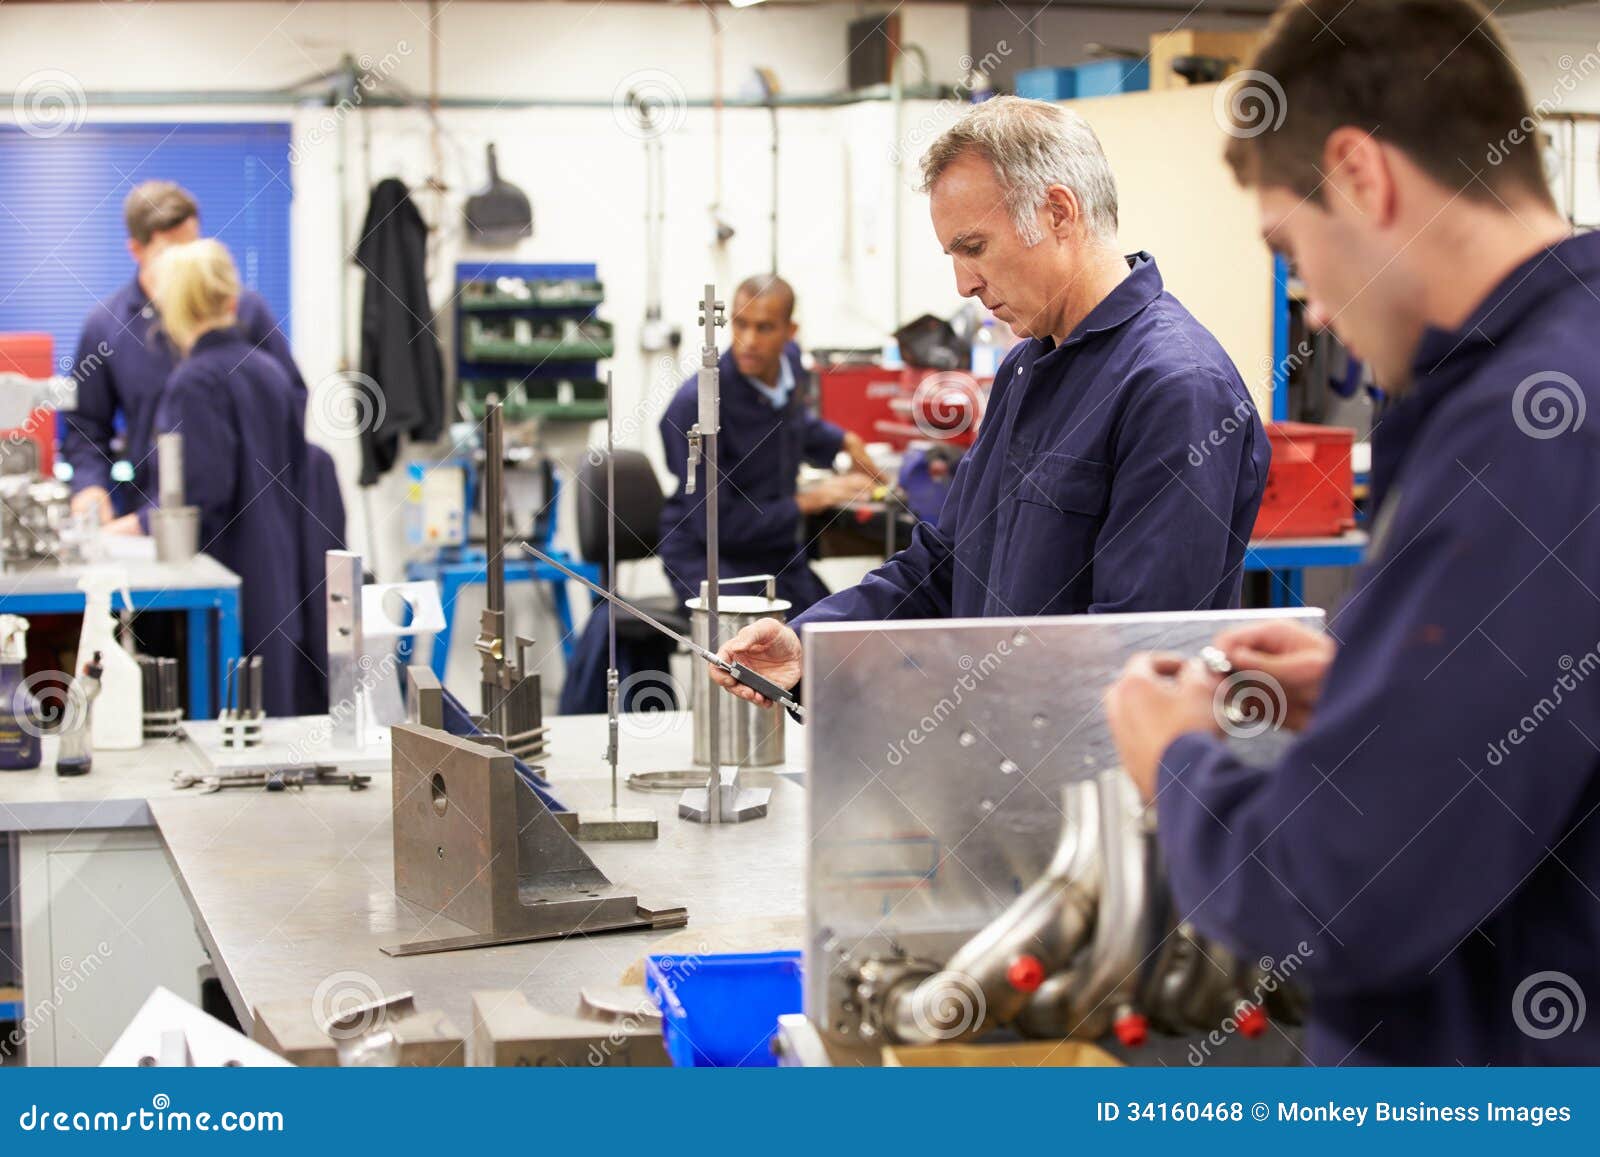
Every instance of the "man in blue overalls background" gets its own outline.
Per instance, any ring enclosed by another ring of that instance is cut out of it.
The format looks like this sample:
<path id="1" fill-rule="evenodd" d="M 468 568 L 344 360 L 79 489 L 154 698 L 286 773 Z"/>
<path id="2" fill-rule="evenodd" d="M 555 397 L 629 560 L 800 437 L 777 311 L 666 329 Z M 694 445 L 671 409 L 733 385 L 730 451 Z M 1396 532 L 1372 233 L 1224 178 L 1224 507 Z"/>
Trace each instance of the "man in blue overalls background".
<path id="1" fill-rule="evenodd" d="M 723 579 L 764 574 L 776 575 L 777 596 L 792 603 L 790 614 L 798 614 L 829 593 L 809 564 L 804 529 L 806 516 L 839 507 L 883 479 L 860 437 L 815 416 L 803 384 L 809 379 L 800 362 L 793 288 L 779 276 L 761 275 L 746 279 L 736 290 L 729 321 L 733 341 L 720 358 L 719 526 L 720 568 Z M 703 463 L 697 472 L 696 493 L 688 494 L 687 432 L 698 420 L 697 377 L 691 376 L 676 391 L 660 424 L 665 458 L 679 485 L 663 506 L 657 551 L 674 594 L 682 600 L 698 597 L 705 576 L 706 492 Z M 575 650 L 559 702 L 562 714 L 605 711 L 607 607 L 596 606 Z M 640 670 L 666 670 L 672 648 L 664 639 L 619 646 L 619 673 L 626 684 Z M 800 464 L 831 468 L 842 450 L 854 468 L 797 492 Z M 759 593 L 755 587 L 734 593 Z"/>
<path id="2" fill-rule="evenodd" d="M 199 209 L 191 194 L 171 181 L 148 181 L 132 189 L 123 205 L 129 252 L 137 267 L 133 280 L 96 306 L 84 323 L 75 360 L 80 369 L 75 412 L 66 412 L 61 454 L 72 467 L 73 512 L 99 509 L 103 523 L 157 499 L 150 482 L 155 467 L 152 428 L 156 405 L 178 357 L 170 341 L 160 332 L 148 280 L 154 261 L 170 246 L 196 240 L 200 235 Z M 305 388 L 287 341 L 261 295 L 246 288 L 239 297 L 238 328 L 250 344 L 276 359 L 287 371 L 304 407 Z M 110 478 L 113 465 L 122 458 L 134 467 L 130 493 L 121 493 Z M 122 446 L 114 446 L 119 416 L 122 423 Z"/>
<path id="3" fill-rule="evenodd" d="M 1582 1011 L 1600 992 L 1600 567 L 1600 424 L 1584 416 L 1600 407 L 1600 233 L 1573 237 L 1546 184 L 1531 107 L 1498 30 L 1472 0 L 1310 0 L 1281 8 L 1245 81 L 1270 100 L 1263 121 L 1231 124 L 1227 160 L 1258 196 L 1263 235 L 1305 279 L 1309 314 L 1370 364 L 1390 400 L 1374 430 L 1371 545 L 1352 594 L 1321 635 L 1279 622 L 1232 631 L 1216 640 L 1236 670 L 1223 682 L 1185 655 L 1135 658 L 1106 701 L 1124 768 L 1155 808 L 1178 916 L 1245 957 L 1302 958 L 1295 976 L 1311 993 L 1307 1054 L 1314 1064 L 1592 1064 L 1600 1060 L 1600 1018 Z M 1250 767 L 1226 744 L 1219 701 L 1231 686 L 1254 687 L 1299 734 L 1274 766 Z"/>
<path id="4" fill-rule="evenodd" d="M 733 340 L 719 361 L 721 396 L 719 444 L 719 562 L 723 579 L 770 572 L 777 576 L 778 596 L 794 604 L 790 614 L 800 614 L 829 592 L 809 566 L 802 532 L 805 517 L 841 505 L 883 478 L 859 437 L 815 416 L 800 384 L 807 380 L 795 342 L 794 291 L 778 276 L 756 276 L 743 281 L 735 292 L 729 323 Z M 660 424 L 666 461 L 679 484 L 664 506 L 658 552 L 675 593 L 685 599 L 698 597 L 705 574 L 706 516 L 704 466 L 699 467 L 696 492 L 688 494 L 687 434 L 698 418 L 697 378 L 691 375 L 673 397 Z M 831 468 L 841 450 L 850 457 L 854 470 L 797 493 L 797 476 L 802 463 Z"/>

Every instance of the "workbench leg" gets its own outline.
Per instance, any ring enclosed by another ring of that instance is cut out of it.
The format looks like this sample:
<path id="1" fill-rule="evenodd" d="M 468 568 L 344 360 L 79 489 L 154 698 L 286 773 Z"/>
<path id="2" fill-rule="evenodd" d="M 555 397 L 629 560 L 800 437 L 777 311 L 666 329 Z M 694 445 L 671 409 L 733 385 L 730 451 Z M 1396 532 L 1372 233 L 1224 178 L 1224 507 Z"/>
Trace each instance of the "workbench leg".
<path id="1" fill-rule="evenodd" d="M 239 606 L 239 593 L 236 588 L 221 591 L 218 599 L 217 613 L 216 682 L 220 694 L 225 685 L 226 672 L 230 663 L 236 663 L 242 657 L 242 629 Z M 209 709 L 205 717 L 211 715 Z"/>
<path id="2" fill-rule="evenodd" d="M 452 635 L 456 601 L 462 584 L 457 576 L 447 573 L 442 576 L 440 581 L 444 628 L 435 634 L 430 666 L 437 680 L 444 681 Z"/>
<path id="3" fill-rule="evenodd" d="M 1304 605 L 1303 594 L 1303 569 L 1299 568 L 1269 569 L 1270 591 L 1270 605 L 1275 608 L 1297 608 Z"/>
<path id="4" fill-rule="evenodd" d="M 189 680 L 189 717 L 195 719 L 211 719 L 212 638 L 211 613 L 210 608 L 191 608 L 186 611 L 187 633 L 187 665 Z"/>

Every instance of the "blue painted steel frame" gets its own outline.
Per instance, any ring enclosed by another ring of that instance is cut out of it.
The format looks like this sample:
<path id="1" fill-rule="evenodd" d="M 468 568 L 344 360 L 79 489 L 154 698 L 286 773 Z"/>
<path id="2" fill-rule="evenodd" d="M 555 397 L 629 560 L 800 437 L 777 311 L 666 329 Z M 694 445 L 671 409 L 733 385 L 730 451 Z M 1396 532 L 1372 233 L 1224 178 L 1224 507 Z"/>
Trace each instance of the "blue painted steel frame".
<path id="1" fill-rule="evenodd" d="M 1290 321 L 1288 293 L 1289 271 L 1287 261 L 1280 255 L 1273 255 L 1273 316 L 1272 421 L 1285 421 L 1289 415 L 1288 381 Z"/>
<path id="2" fill-rule="evenodd" d="M 452 638 L 456 599 L 465 586 L 486 583 L 487 561 L 483 551 L 473 551 L 458 561 L 412 561 L 406 568 L 407 581 L 433 581 L 439 584 L 445 627 L 435 635 L 430 665 L 436 677 L 443 682 Z M 541 561 L 508 559 L 505 564 L 505 579 L 508 584 L 517 581 L 545 582 L 550 584 L 558 620 L 563 633 L 561 644 L 564 660 L 570 663 L 575 645 L 572 609 L 567 587 L 569 578 Z M 546 550 L 573 570 L 598 583 L 602 578 L 598 566 Z"/>
<path id="3" fill-rule="evenodd" d="M 1363 536 L 1359 538 L 1334 538 L 1275 542 L 1271 540 L 1254 540 L 1247 549 L 1243 566 L 1246 571 L 1267 571 L 1271 576 L 1271 607 L 1298 607 L 1304 605 L 1304 569 L 1312 567 L 1345 567 L 1358 565 L 1364 556 L 1368 540 Z"/>
<path id="4" fill-rule="evenodd" d="M 239 659 L 243 653 L 238 587 L 181 589 L 131 589 L 132 609 L 139 611 L 185 611 L 187 620 L 190 718 L 213 718 L 212 675 L 221 689 L 228 663 Z M 0 613 L 27 614 L 83 614 L 86 601 L 83 592 L 0 592 Z M 120 592 L 112 599 L 113 609 L 127 609 Z M 211 616 L 216 615 L 214 637 Z"/>

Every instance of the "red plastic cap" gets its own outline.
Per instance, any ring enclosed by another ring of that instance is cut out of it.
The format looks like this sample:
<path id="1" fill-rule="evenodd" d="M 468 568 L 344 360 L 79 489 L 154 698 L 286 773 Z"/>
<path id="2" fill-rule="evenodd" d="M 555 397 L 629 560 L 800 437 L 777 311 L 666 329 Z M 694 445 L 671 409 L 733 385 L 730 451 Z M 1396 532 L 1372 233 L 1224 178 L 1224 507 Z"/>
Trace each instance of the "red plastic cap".
<path id="1" fill-rule="evenodd" d="M 1251 1038 L 1259 1037 L 1266 1032 L 1269 1022 L 1268 1016 L 1263 1008 L 1258 1005 L 1241 1006 L 1235 1017 L 1238 1030 L 1245 1036 Z"/>
<path id="2" fill-rule="evenodd" d="M 1033 955 L 1025 954 L 1016 958 L 1007 969 L 1006 978 L 1012 987 L 1021 993 L 1032 993 L 1040 987 L 1045 977 L 1045 970 L 1041 962 Z"/>
<path id="3" fill-rule="evenodd" d="M 1149 1021 L 1144 1015 L 1134 1012 L 1128 1012 L 1116 1018 L 1112 1028 L 1119 1041 L 1126 1047 L 1140 1047 L 1146 1043 L 1149 1033 Z"/>

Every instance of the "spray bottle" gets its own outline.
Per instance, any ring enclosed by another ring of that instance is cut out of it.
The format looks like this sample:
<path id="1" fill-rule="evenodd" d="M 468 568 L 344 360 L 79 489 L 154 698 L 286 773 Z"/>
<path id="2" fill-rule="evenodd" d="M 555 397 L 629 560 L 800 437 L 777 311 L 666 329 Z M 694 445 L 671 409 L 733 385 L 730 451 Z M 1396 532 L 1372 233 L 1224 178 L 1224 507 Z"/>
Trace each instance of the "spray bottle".
<path id="1" fill-rule="evenodd" d="M 79 657 L 100 653 L 103 670 L 99 698 L 92 713 L 91 736 L 93 748 L 99 750 L 126 750 L 141 747 L 143 738 L 143 698 L 142 675 L 137 661 L 118 641 L 115 634 L 116 622 L 111 610 L 112 594 L 119 589 L 125 590 L 125 581 L 120 570 L 96 569 L 85 573 L 78 584 L 85 593 L 86 603 L 78 650 Z M 131 601 L 125 593 L 125 602 L 131 607 Z"/>
<path id="2" fill-rule="evenodd" d="M 41 759 L 37 704 L 24 679 L 24 661 L 26 657 L 26 634 L 29 624 L 27 619 L 12 615 L 0 615 L 0 770 L 26 770 L 38 768 Z"/>

